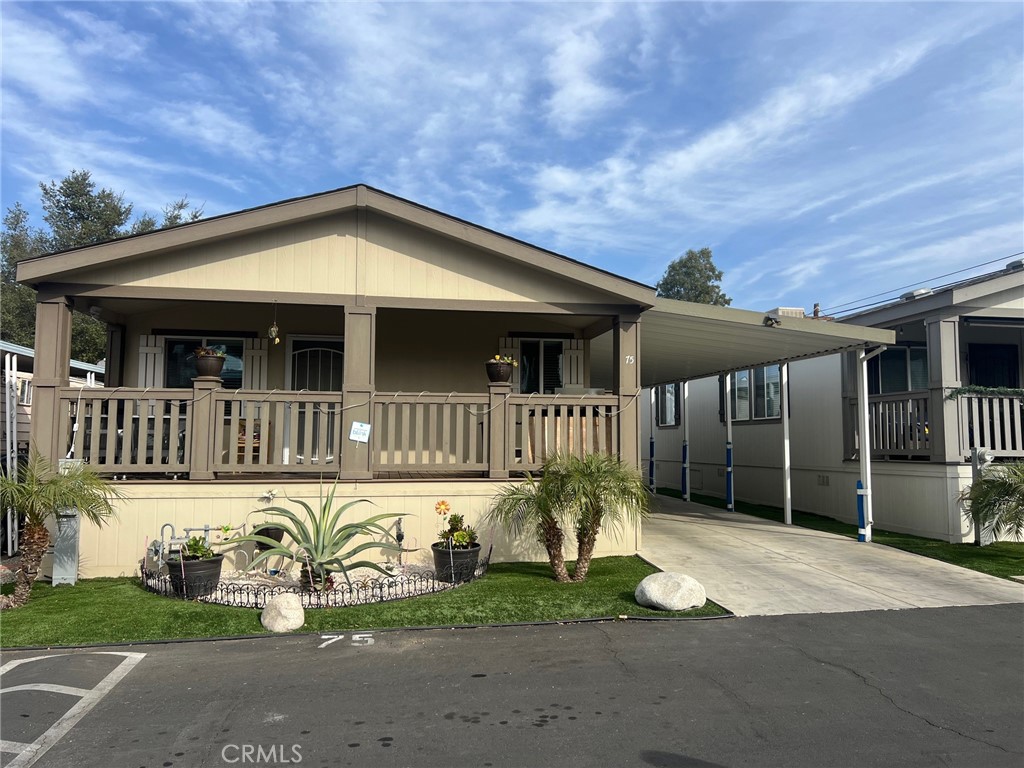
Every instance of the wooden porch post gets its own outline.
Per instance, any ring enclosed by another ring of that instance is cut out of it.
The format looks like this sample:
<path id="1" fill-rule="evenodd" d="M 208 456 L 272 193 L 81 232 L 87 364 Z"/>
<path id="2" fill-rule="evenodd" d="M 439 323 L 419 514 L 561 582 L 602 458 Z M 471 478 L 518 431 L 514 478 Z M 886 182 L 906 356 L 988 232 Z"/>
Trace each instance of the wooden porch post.
<path id="1" fill-rule="evenodd" d="M 72 302 L 68 297 L 58 296 L 37 300 L 36 311 L 35 349 L 33 383 L 33 414 L 31 424 L 31 445 L 44 457 L 55 463 L 64 456 L 67 449 L 65 436 L 59 435 L 59 389 L 69 385 L 72 314 Z"/>
<path id="2" fill-rule="evenodd" d="M 347 479 L 369 479 L 373 477 L 372 452 L 371 447 L 374 443 L 372 416 L 372 397 L 375 390 L 375 341 L 376 307 L 345 306 L 343 381 L 342 453 L 341 477 Z M 370 441 L 365 443 L 348 440 L 353 422 L 371 423 Z"/>
<path id="3" fill-rule="evenodd" d="M 960 428 L 957 401 L 946 399 L 947 390 L 961 386 L 961 363 L 959 329 L 959 317 L 945 318 L 936 317 L 925 319 L 929 383 L 928 427 L 932 462 L 960 464 L 963 460 L 960 443 Z"/>
<path id="4" fill-rule="evenodd" d="M 638 395 L 640 388 L 639 316 L 625 315 L 617 318 L 613 329 L 616 391 L 619 399 L 619 427 L 618 431 L 619 443 L 619 456 L 623 462 L 639 468 L 640 454 L 640 425 Z"/>
<path id="5" fill-rule="evenodd" d="M 508 415 L 511 409 L 508 402 L 508 398 L 511 392 L 511 383 L 507 382 L 489 383 L 489 423 L 490 427 L 488 449 L 488 477 L 498 479 L 507 479 L 509 475 L 507 463 L 508 456 L 506 448 L 508 443 Z"/>
<path id="6" fill-rule="evenodd" d="M 215 478 L 212 469 L 215 429 L 224 428 L 222 424 L 215 423 L 216 413 L 213 401 L 213 392 L 222 385 L 221 377 L 212 376 L 194 377 L 192 394 L 193 400 L 192 411 L 189 480 L 209 480 Z M 226 444 L 229 450 L 234 450 L 235 439 L 231 439 Z"/>

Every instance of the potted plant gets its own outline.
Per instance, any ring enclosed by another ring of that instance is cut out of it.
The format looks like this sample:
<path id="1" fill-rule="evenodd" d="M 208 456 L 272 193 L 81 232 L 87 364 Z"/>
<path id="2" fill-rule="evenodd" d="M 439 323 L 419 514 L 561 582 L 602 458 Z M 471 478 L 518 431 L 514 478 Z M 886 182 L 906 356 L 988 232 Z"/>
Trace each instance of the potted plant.
<path id="1" fill-rule="evenodd" d="M 283 541 L 285 529 L 270 521 L 266 521 L 255 526 L 252 532 L 254 536 L 264 537 L 274 542 L 273 544 L 267 541 L 257 540 L 255 542 L 257 551 L 262 553 L 268 551 Z"/>
<path id="2" fill-rule="evenodd" d="M 518 363 L 510 356 L 504 356 L 499 354 L 486 361 L 485 365 L 488 377 L 490 382 L 508 382 L 511 378 L 513 368 L 518 367 Z"/>
<path id="3" fill-rule="evenodd" d="M 214 347 L 200 346 L 194 350 L 195 364 L 197 375 L 201 377 L 213 376 L 214 377 L 219 377 L 225 362 L 226 356 L 225 352 Z"/>
<path id="4" fill-rule="evenodd" d="M 167 561 L 168 573 L 172 589 L 175 595 L 191 599 L 208 596 L 214 592 L 219 582 L 224 555 L 215 553 L 203 537 L 193 536 L 182 544 L 178 555 L 169 557 Z"/>
<path id="5" fill-rule="evenodd" d="M 477 541 L 479 535 L 472 527 L 465 525 L 464 516 L 452 512 L 449 503 L 445 500 L 439 500 L 435 506 L 437 514 L 447 519 L 447 527 L 441 530 L 437 541 L 432 544 L 432 551 L 437 581 L 452 583 L 467 581 L 474 576 L 479 556 L 480 545 Z"/>

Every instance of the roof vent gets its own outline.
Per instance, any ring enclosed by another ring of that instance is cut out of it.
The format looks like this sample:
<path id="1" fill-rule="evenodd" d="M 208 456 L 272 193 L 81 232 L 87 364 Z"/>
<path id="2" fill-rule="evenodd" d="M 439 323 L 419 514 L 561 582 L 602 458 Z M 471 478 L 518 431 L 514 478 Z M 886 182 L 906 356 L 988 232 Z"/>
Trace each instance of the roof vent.
<path id="1" fill-rule="evenodd" d="M 900 297 L 901 301 L 910 301 L 933 294 L 933 290 L 929 288 L 923 288 L 902 294 Z"/>
<path id="2" fill-rule="evenodd" d="M 1019 259 L 1014 261 L 1007 263 L 1006 268 L 1007 271 L 1018 271 L 1024 269 L 1024 259 Z"/>

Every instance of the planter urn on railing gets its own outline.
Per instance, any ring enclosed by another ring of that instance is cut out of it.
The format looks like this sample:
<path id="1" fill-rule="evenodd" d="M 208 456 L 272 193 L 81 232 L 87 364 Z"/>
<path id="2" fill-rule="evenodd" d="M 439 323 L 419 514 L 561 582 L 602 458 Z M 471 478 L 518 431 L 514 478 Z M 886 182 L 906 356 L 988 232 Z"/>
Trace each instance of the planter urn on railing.
<path id="1" fill-rule="evenodd" d="M 485 365 L 489 381 L 493 383 L 500 383 L 509 382 L 511 378 L 513 369 L 519 365 L 514 359 L 508 356 L 495 355 L 493 358 L 486 361 Z"/>
<path id="2" fill-rule="evenodd" d="M 198 376 L 203 377 L 219 377 L 225 363 L 226 355 L 223 351 L 214 348 L 201 346 L 195 350 L 195 366 Z"/>

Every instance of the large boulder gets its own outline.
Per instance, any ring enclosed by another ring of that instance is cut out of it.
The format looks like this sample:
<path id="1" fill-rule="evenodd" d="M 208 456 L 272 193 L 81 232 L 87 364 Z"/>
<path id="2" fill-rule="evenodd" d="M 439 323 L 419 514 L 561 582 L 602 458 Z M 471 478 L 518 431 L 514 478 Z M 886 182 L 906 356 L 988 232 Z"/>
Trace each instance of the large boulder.
<path id="1" fill-rule="evenodd" d="M 670 572 L 660 572 L 648 576 L 641 581 L 635 591 L 635 599 L 640 605 L 654 609 L 678 611 L 702 607 L 706 601 L 706 592 L 702 585 L 693 578 L 683 574 Z"/>
<path id="2" fill-rule="evenodd" d="M 289 632 L 300 628 L 304 623 L 304 612 L 299 595 L 293 593 L 283 593 L 275 596 L 268 601 L 261 614 L 261 624 L 271 632 Z"/>

